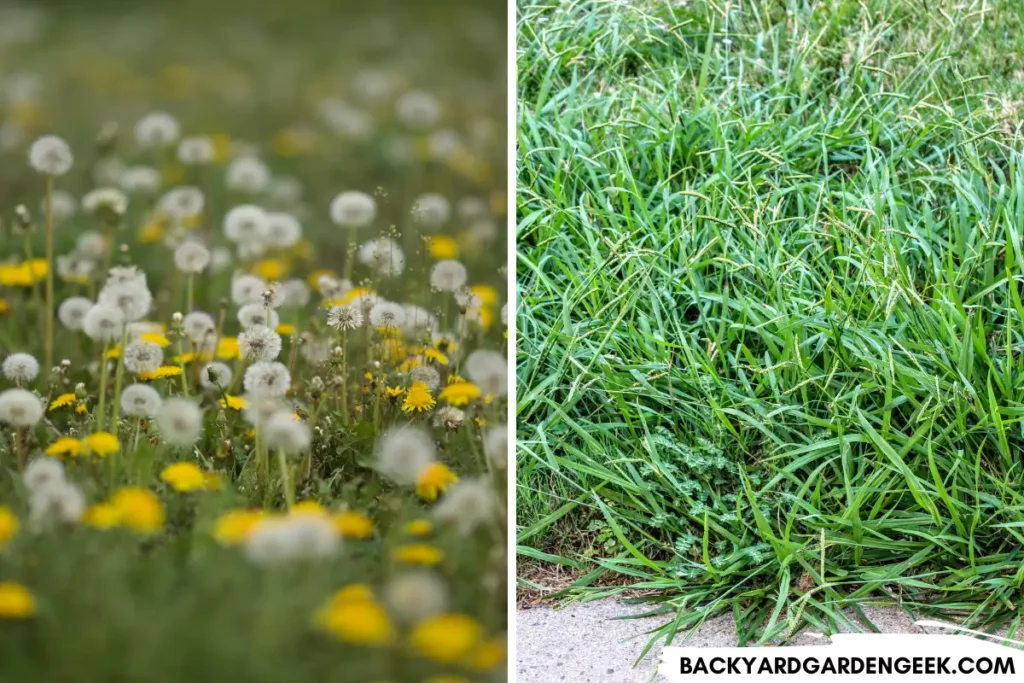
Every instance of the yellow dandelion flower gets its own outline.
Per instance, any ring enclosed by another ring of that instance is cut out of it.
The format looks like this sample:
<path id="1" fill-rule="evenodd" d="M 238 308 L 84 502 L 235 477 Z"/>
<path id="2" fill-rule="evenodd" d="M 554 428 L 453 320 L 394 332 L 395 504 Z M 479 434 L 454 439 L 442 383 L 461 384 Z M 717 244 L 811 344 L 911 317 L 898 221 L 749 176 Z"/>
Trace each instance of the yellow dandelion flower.
<path id="1" fill-rule="evenodd" d="M 38 280 L 42 280 L 46 275 L 48 271 L 47 259 L 34 259 L 28 262 L 28 266 L 33 279 Z"/>
<path id="2" fill-rule="evenodd" d="M 213 161 L 216 163 L 222 162 L 228 158 L 232 149 L 232 141 L 230 136 L 225 133 L 214 133 L 208 137 L 213 146 Z"/>
<path id="3" fill-rule="evenodd" d="M 423 356 L 428 359 L 442 365 L 447 366 L 449 363 L 448 357 L 444 353 L 432 348 L 423 349 Z"/>
<path id="4" fill-rule="evenodd" d="M 334 515 L 334 522 L 337 529 L 341 536 L 348 538 L 367 539 L 372 537 L 374 533 L 374 527 L 372 522 L 369 517 L 364 514 L 354 511 L 346 511 Z"/>
<path id="5" fill-rule="evenodd" d="M 428 251 L 431 257 L 438 260 L 455 259 L 459 257 L 459 249 L 456 240 L 448 236 L 439 235 L 428 238 Z"/>
<path id="6" fill-rule="evenodd" d="M 140 242 L 149 244 L 159 242 L 164 238 L 165 232 L 164 226 L 159 222 L 155 220 L 151 220 L 142 227 L 139 234 Z"/>
<path id="7" fill-rule="evenodd" d="M 155 344 L 163 348 L 165 348 L 171 344 L 170 340 L 162 334 L 157 332 L 147 332 L 140 335 L 140 339 L 147 342 Z"/>
<path id="8" fill-rule="evenodd" d="M 8 301 L 6 299 L 0 298 L 0 315 L 8 313 L 10 309 Z"/>
<path id="9" fill-rule="evenodd" d="M 116 436 L 108 432 L 97 432 L 86 437 L 81 441 L 83 453 L 104 457 L 115 453 L 120 450 L 120 444 Z"/>
<path id="10" fill-rule="evenodd" d="M 109 349 L 106 355 L 106 359 L 116 359 L 120 358 L 121 350 L 119 345 L 116 345 Z"/>
<path id="11" fill-rule="evenodd" d="M 327 269 L 318 269 L 310 273 L 307 277 L 307 283 L 310 288 L 318 292 L 319 292 L 319 279 L 325 276 L 336 279 L 338 274 L 335 271 Z"/>
<path id="12" fill-rule="evenodd" d="M 139 373 L 139 378 L 147 380 L 154 379 L 163 379 L 178 376 L 182 374 L 182 368 L 178 366 L 162 366 L 151 372 L 145 372 Z"/>
<path id="13" fill-rule="evenodd" d="M 413 651 L 420 656 L 433 661 L 446 664 L 458 662 L 466 658 L 483 638 L 484 630 L 481 624 L 470 616 L 456 613 L 449 613 L 435 616 L 422 621 L 414 627 L 409 637 Z"/>
<path id="14" fill-rule="evenodd" d="M 361 287 L 356 287 L 351 290 L 343 297 L 336 301 L 335 305 L 346 305 L 354 301 L 360 297 L 374 295 L 374 291 L 370 289 Z"/>
<path id="15" fill-rule="evenodd" d="M 120 522 L 135 531 L 142 533 L 152 533 L 162 530 L 165 520 L 165 513 L 162 501 L 153 493 L 146 489 L 138 487 L 124 487 L 115 492 L 111 499 L 111 504 L 117 509 Z"/>
<path id="16" fill-rule="evenodd" d="M 433 529 L 433 525 L 428 519 L 415 519 L 406 524 L 405 530 L 408 534 L 416 536 L 425 536 L 430 534 Z"/>
<path id="17" fill-rule="evenodd" d="M 10 582 L 0 583 L 0 619 L 23 619 L 33 616 L 36 611 L 36 603 L 35 598 L 31 591 L 21 584 Z"/>
<path id="18" fill-rule="evenodd" d="M 394 552 L 394 556 L 395 560 L 401 563 L 422 566 L 437 566 L 443 559 L 444 555 L 441 550 L 433 546 L 426 544 L 406 544 L 397 547 Z"/>
<path id="19" fill-rule="evenodd" d="M 422 382 L 414 382 L 408 391 L 404 400 L 402 407 L 403 412 L 421 412 L 433 408 L 436 403 L 429 390 L 426 384 Z"/>
<path id="20" fill-rule="evenodd" d="M 118 525 L 120 521 L 120 514 L 118 509 L 113 505 L 109 503 L 99 503 L 87 509 L 83 517 L 83 521 L 90 526 L 101 529 L 107 529 L 112 528 Z"/>
<path id="21" fill-rule="evenodd" d="M 72 405 L 77 399 L 76 395 L 73 393 L 66 393 L 58 396 L 50 403 L 49 408 L 50 411 L 60 408 Z"/>
<path id="22" fill-rule="evenodd" d="M 80 415 L 87 412 L 87 407 L 84 401 L 80 401 L 75 407 L 75 412 Z"/>
<path id="23" fill-rule="evenodd" d="M 449 384 L 440 392 L 438 398 L 454 406 L 464 406 L 481 395 L 480 389 L 474 383 L 463 381 L 457 381 L 457 382 Z"/>
<path id="24" fill-rule="evenodd" d="M 288 323 L 281 323 L 277 326 L 276 331 L 280 336 L 290 336 L 295 334 L 296 330 L 295 325 Z"/>
<path id="25" fill-rule="evenodd" d="M 507 655 L 507 647 L 503 638 L 488 638 L 477 645 L 465 659 L 464 665 L 473 670 L 482 672 L 497 668 L 505 662 Z"/>
<path id="26" fill-rule="evenodd" d="M 496 289 L 489 285 L 474 285 L 469 288 L 471 293 L 479 299 L 483 306 L 493 306 L 497 304 L 498 298 L 498 293 Z"/>
<path id="27" fill-rule="evenodd" d="M 506 192 L 499 190 L 494 190 L 489 197 L 489 202 L 492 213 L 499 215 L 504 215 L 507 211 L 508 200 Z"/>
<path id="28" fill-rule="evenodd" d="M 416 494 L 425 500 L 432 501 L 436 500 L 439 494 L 444 492 L 449 485 L 458 482 L 459 478 L 445 465 L 439 462 L 434 462 L 429 465 L 416 477 Z"/>
<path id="29" fill-rule="evenodd" d="M 328 604 L 343 604 L 356 602 L 377 601 L 372 589 L 368 584 L 362 583 L 358 583 L 345 586 L 337 590 L 331 597 Z"/>
<path id="30" fill-rule="evenodd" d="M 319 503 L 313 500 L 304 500 L 295 504 L 292 509 L 292 514 L 327 514 L 326 509 Z"/>
<path id="31" fill-rule="evenodd" d="M 245 409 L 248 405 L 248 403 L 244 397 L 227 395 L 220 402 L 222 407 L 238 411 Z"/>
<path id="32" fill-rule="evenodd" d="M 160 472 L 160 479 L 168 484 L 178 492 L 189 492 L 206 489 L 207 475 L 195 463 L 187 462 L 178 462 L 167 466 Z"/>
<path id="33" fill-rule="evenodd" d="M 223 545 L 236 545 L 244 542 L 258 522 L 265 517 L 265 513 L 258 510 L 233 510 L 225 513 L 216 520 L 212 533 L 215 539 Z"/>
<path id="34" fill-rule="evenodd" d="M 385 396 L 392 398 L 396 398 L 400 396 L 405 392 L 404 388 L 395 386 L 397 387 L 385 387 Z"/>
<path id="35" fill-rule="evenodd" d="M 287 270 L 283 261 L 279 259 L 263 259 L 253 264 L 252 272 L 267 281 L 274 281 L 279 280 L 285 276 Z"/>
<path id="36" fill-rule="evenodd" d="M 395 639 L 395 630 L 385 608 L 374 600 L 347 600 L 339 602 L 332 600 L 317 612 L 314 619 L 314 625 L 319 629 L 340 640 L 356 645 L 372 647 L 390 645 Z"/>
<path id="37" fill-rule="evenodd" d="M 208 472 L 204 472 L 204 489 L 210 491 L 218 491 L 222 489 L 224 484 L 224 477 L 219 473 L 206 471 Z"/>
<path id="38" fill-rule="evenodd" d="M 0 548 L 7 544 L 17 534 L 19 527 L 19 520 L 6 506 L 0 506 Z"/>
<path id="39" fill-rule="evenodd" d="M 236 337 L 223 337 L 218 342 L 216 356 L 221 359 L 234 359 L 239 357 L 239 345 Z"/>

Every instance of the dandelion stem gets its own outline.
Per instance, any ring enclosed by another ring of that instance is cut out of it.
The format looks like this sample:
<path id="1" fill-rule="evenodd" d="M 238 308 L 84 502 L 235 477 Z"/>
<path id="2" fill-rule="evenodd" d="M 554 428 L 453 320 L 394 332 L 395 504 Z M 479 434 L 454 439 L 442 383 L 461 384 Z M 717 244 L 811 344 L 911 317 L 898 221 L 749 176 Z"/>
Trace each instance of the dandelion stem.
<path id="1" fill-rule="evenodd" d="M 107 378 L 106 365 L 106 358 L 109 348 L 109 341 L 105 340 L 102 348 L 99 366 L 100 378 L 100 390 L 96 424 L 101 428 L 105 421 L 105 406 Z"/>
<path id="2" fill-rule="evenodd" d="M 348 426 L 349 420 L 347 405 L 348 377 L 348 351 L 347 330 L 342 330 L 342 347 L 343 351 L 342 358 L 342 378 L 343 380 L 340 393 L 342 421 L 344 426 Z"/>
<path id="3" fill-rule="evenodd" d="M 185 361 L 186 361 L 182 342 L 183 335 L 179 333 L 177 344 L 179 360 L 179 365 L 181 369 L 181 382 L 183 394 L 186 398 L 189 395 L 188 384 L 186 372 Z"/>
<path id="4" fill-rule="evenodd" d="M 293 484 L 290 480 L 289 471 L 289 467 L 284 451 L 279 449 L 277 452 L 278 458 L 278 462 L 281 472 L 281 484 L 288 511 L 293 508 L 295 501 L 295 496 Z"/>
<path id="5" fill-rule="evenodd" d="M 194 311 L 194 273 L 189 273 L 187 281 L 186 313 Z"/>
<path id="6" fill-rule="evenodd" d="M 117 422 L 119 414 L 120 402 L 120 396 L 122 387 L 124 367 L 124 351 L 127 341 L 128 327 L 124 324 L 120 342 L 120 350 L 115 376 L 115 383 L 112 407 L 112 416 L 110 432 L 116 435 L 117 431 Z"/>
<path id="7" fill-rule="evenodd" d="M 25 458 L 24 449 L 24 428 L 17 428 L 15 431 L 15 436 L 17 457 L 18 469 L 19 473 L 24 471 Z"/>
<path id="8" fill-rule="evenodd" d="M 44 371 L 48 373 L 53 366 L 54 308 L 55 304 L 54 297 L 54 252 L 53 219 L 53 175 L 47 176 L 46 189 L 46 296 Z"/>

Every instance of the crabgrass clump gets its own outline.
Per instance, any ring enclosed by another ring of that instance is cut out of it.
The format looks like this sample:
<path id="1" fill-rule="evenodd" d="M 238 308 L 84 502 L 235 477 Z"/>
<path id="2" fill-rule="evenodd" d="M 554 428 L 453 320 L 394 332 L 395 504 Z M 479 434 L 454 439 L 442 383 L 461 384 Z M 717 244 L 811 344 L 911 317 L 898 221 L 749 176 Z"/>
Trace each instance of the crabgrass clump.
<path id="1" fill-rule="evenodd" d="M 1024 211 L 1024 169 L 1019 128 L 1022 80 L 998 55 L 1020 55 L 1022 6 L 1011 2 L 940 3 L 934 14 L 908 2 L 628 4 L 597 1 L 522 5 L 519 19 L 518 190 L 518 536 L 522 558 L 559 563 L 578 569 L 577 593 L 594 597 L 625 589 L 595 585 L 609 571 L 646 592 L 655 612 L 676 616 L 653 634 L 665 638 L 725 610 L 733 612 L 742 642 L 769 642 L 809 625 L 829 633 L 848 623 L 865 601 L 895 602 L 922 615 L 940 614 L 975 627 L 1020 626 L 1022 494 L 1024 323 L 1021 222 Z"/>
<path id="2" fill-rule="evenodd" d="M 0 75 L 0 570 L 0 680 L 21 681 L 491 681 L 504 675 L 506 627 L 506 462 L 500 441 L 507 408 L 505 302 L 503 84 L 502 11 L 470 3 L 400 4 L 342 17 L 326 2 L 154 5 L 108 17 L 101 8 L 74 7 L 59 13 L 3 5 L 0 24 L 38 27 L 11 42 L 0 28 L 0 55 L 24 71 Z M 125 28 L 100 45 L 98 26 Z M 433 286 L 437 267 L 460 274 Z"/>

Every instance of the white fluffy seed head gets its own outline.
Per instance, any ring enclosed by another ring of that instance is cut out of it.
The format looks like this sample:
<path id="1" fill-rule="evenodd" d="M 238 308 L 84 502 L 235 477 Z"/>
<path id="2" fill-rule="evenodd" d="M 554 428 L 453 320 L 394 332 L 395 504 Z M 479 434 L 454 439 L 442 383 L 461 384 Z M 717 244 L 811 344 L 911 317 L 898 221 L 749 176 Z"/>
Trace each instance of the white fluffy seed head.
<path id="1" fill-rule="evenodd" d="M 255 326 L 259 326 L 268 327 L 273 330 L 276 329 L 279 323 L 279 315 L 272 309 L 268 311 L 261 303 L 250 303 L 240 307 L 237 316 L 240 325 L 244 328 L 249 328 Z"/>
<path id="2" fill-rule="evenodd" d="M 327 312 L 327 325 L 340 331 L 348 331 L 356 329 L 362 326 L 363 322 L 363 314 L 359 307 L 351 305 L 334 306 Z"/>
<path id="3" fill-rule="evenodd" d="M 368 194 L 358 191 L 348 191 L 338 194 L 333 200 L 330 207 L 331 220 L 338 226 L 350 228 L 366 227 L 374 221 L 377 212 L 375 200 Z"/>
<path id="4" fill-rule="evenodd" d="M 231 368 L 226 364 L 219 362 L 212 362 L 203 367 L 199 375 L 200 385 L 207 390 L 216 390 L 225 389 L 230 386 L 233 375 Z"/>
<path id="5" fill-rule="evenodd" d="M 262 434 L 266 441 L 267 445 L 270 449 L 283 451 L 287 455 L 296 455 L 308 450 L 311 442 L 311 432 L 307 424 L 295 419 L 290 411 L 279 411 L 270 417 L 262 426 Z"/>
<path id="6" fill-rule="evenodd" d="M 164 194 L 159 203 L 159 208 L 170 217 L 179 222 L 197 216 L 202 213 L 205 203 L 205 199 L 202 191 L 195 187 L 186 186 L 175 188 Z"/>
<path id="7" fill-rule="evenodd" d="M 3 375 L 9 380 L 17 382 L 30 382 L 38 375 L 40 368 L 39 364 L 35 357 L 26 353 L 13 353 L 3 360 L 2 367 Z"/>
<path id="8" fill-rule="evenodd" d="M 281 397 L 285 395 L 290 387 L 291 381 L 290 374 L 286 366 L 278 362 L 256 362 L 247 369 L 243 379 L 244 390 L 250 394 L 271 397 Z"/>
<path id="9" fill-rule="evenodd" d="M 436 97 L 429 93 L 417 90 L 413 90 L 402 95 L 396 102 L 396 114 L 403 123 L 410 128 L 421 130 L 432 128 L 438 123 L 441 115 L 441 107 Z"/>
<path id="10" fill-rule="evenodd" d="M 153 387 L 143 384 L 132 384 L 123 389 L 120 400 L 122 412 L 127 416 L 142 418 L 155 416 L 161 408 L 163 401 L 161 396 Z"/>
<path id="11" fill-rule="evenodd" d="M 269 184 L 271 176 L 268 168 L 263 162 L 252 156 L 242 156 L 233 160 L 226 170 L 225 183 L 229 189 L 253 194 L 265 191 Z"/>
<path id="12" fill-rule="evenodd" d="M 133 194 L 141 194 L 150 195 L 155 193 L 161 188 L 162 180 L 159 169 L 148 166 L 134 166 L 123 169 L 118 179 L 118 183 L 124 191 Z"/>
<path id="13" fill-rule="evenodd" d="M 38 489 L 32 493 L 29 502 L 29 519 L 32 526 L 36 528 L 57 523 L 74 524 L 80 520 L 85 510 L 85 499 L 80 489 L 68 481 L 61 479 Z"/>
<path id="14" fill-rule="evenodd" d="M 271 328 L 261 325 L 250 326 L 239 334 L 237 338 L 240 356 L 249 363 L 275 360 L 281 352 L 282 346 L 282 340 L 279 334 Z"/>
<path id="15" fill-rule="evenodd" d="M 431 286 L 435 289 L 441 291 L 453 292 L 457 291 L 465 285 L 468 279 L 468 274 L 465 266 L 458 261 L 452 260 L 443 260 L 438 262 L 431 268 L 430 278 Z"/>
<path id="16" fill-rule="evenodd" d="M 426 193 L 418 197 L 415 201 L 412 208 L 412 216 L 418 225 L 428 228 L 435 228 L 443 225 L 449 221 L 451 213 L 450 203 L 444 196 L 436 193 Z"/>
<path id="17" fill-rule="evenodd" d="M 209 251 L 203 244 L 193 241 L 186 241 L 174 251 L 174 261 L 178 270 L 184 273 L 201 273 L 210 263 L 211 255 Z"/>
<path id="18" fill-rule="evenodd" d="M 268 234 L 269 226 L 268 214 L 260 207 L 250 204 L 243 204 L 233 208 L 224 216 L 223 229 L 226 237 L 230 240 L 237 243 L 245 243 L 253 241 L 264 242 Z"/>
<path id="19" fill-rule="evenodd" d="M 116 188 L 108 187 L 93 189 L 83 196 L 81 201 L 83 210 L 87 213 L 102 217 L 117 216 L 123 216 L 127 209 L 128 199 L 124 192 Z"/>
<path id="20" fill-rule="evenodd" d="M 231 294 L 233 302 L 237 305 L 242 306 L 248 304 L 260 303 L 263 291 L 267 288 L 264 280 L 253 275 L 241 274 L 234 278 L 231 285 Z"/>
<path id="21" fill-rule="evenodd" d="M 58 308 L 57 316 L 62 325 L 69 330 L 73 331 L 77 331 L 83 328 L 85 317 L 88 312 L 94 305 L 92 301 L 83 297 L 70 297 L 62 302 Z"/>
<path id="22" fill-rule="evenodd" d="M 60 222 L 74 216 L 78 209 L 78 200 L 69 192 L 65 190 L 54 190 L 52 197 L 53 203 L 53 216 L 55 221 Z M 41 209 L 45 214 L 46 208 L 46 202 L 45 197 L 42 203 Z"/>
<path id="23" fill-rule="evenodd" d="M 396 241 L 384 236 L 361 245 L 357 255 L 360 262 L 376 271 L 381 277 L 390 278 L 400 276 L 404 270 L 405 264 L 404 252 Z"/>
<path id="24" fill-rule="evenodd" d="M 47 486 L 65 481 L 64 467 L 60 461 L 54 458 L 43 457 L 34 459 L 28 463 L 22 476 L 23 483 L 30 493 L 34 493 Z"/>
<path id="25" fill-rule="evenodd" d="M 262 566 L 276 566 L 303 560 L 316 560 L 332 556 L 337 553 L 341 545 L 341 539 L 329 517 L 323 514 L 302 513 L 289 515 L 285 518 L 273 518 L 260 521 L 246 538 L 244 549 L 247 558 L 255 564 Z"/>
<path id="26" fill-rule="evenodd" d="M 161 366 L 163 359 L 163 352 L 160 346 L 154 343 L 140 340 L 136 340 L 126 345 L 123 351 L 123 365 L 130 372 L 137 373 L 152 372 Z"/>
<path id="27" fill-rule="evenodd" d="M 119 338 L 125 321 L 124 315 L 120 308 L 101 301 L 92 306 L 86 313 L 83 319 L 83 329 L 88 337 L 96 341 L 113 341 Z"/>
<path id="28" fill-rule="evenodd" d="M 428 365 L 418 365 L 409 371 L 409 379 L 410 383 L 415 382 L 423 382 L 432 392 L 437 390 L 440 384 L 440 376 L 436 369 Z"/>
<path id="29" fill-rule="evenodd" d="M 298 278 L 294 278 L 281 283 L 282 308 L 301 308 L 307 305 L 311 298 L 311 293 L 309 287 L 306 282 Z"/>
<path id="30" fill-rule="evenodd" d="M 279 397 L 261 394 L 246 394 L 245 397 L 246 406 L 243 411 L 243 415 L 247 422 L 256 427 L 260 427 L 266 423 L 272 416 L 283 410 L 287 409 L 286 402 L 282 401 Z"/>
<path id="31" fill-rule="evenodd" d="M 71 169 L 73 162 L 73 157 L 70 147 L 63 139 L 52 135 L 48 135 L 39 138 L 32 144 L 29 150 L 29 163 L 39 173 L 54 176 L 60 176 L 65 174 Z"/>
<path id="32" fill-rule="evenodd" d="M 165 147 L 174 143 L 180 136 L 180 126 L 176 118 L 166 112 L 154 111 L 140 118 L 135 125 L 134 132 L 136 140 L 140 146 L 147 148 L 156 147 Z"/>
<path id="33" fill-rule="evenodd" d="M 204 344 L 207 337 L 214 334 L 216 329 L 216 325 L 214 320 L 209 314 L 199 311 L 194 311 L 184 316 L 182 322 L 183 328 L 185 335 L 193 344 L 200 345 Z"/>
<path id="34" fill-rule="evenodd" d="M 400 329 L 405 325 L 406 319 L 406 310 L 400 305 L 392 302 L 384 301 L 379 301 L 370 309 L 368 318 L 371 325 L 374 327 L 386 329 Z"/>
<path id="35" fill-rule="evenodd" d="M 194 402 L 183 398 L 170 398 L 165 400 L 156 415 L 156 423 L 165 441 L 176 446 L 190 446 L 200 437 L 203 427 L 201 410 Z"/>
<path id="36" fill-rule="evenodd" d="M 448 588 L 444 581 L 434 574 L 426 571 L 409 571 L 394 578 L 385 587 L 383 596 L 386 604 L 399 621 L 408 624 L 416 623 L 445 611 L 449 602 Z"/>
<path id="37" fill-rule="evenodd" d="M 30 427 L 39 422 L 43 415 L 44 407 L 40 398 L 34 393 L 23 389 L 13 388 L 0 393 L 0 422 L 16 427 Z"/>
<path id="38" fill-rule="evenodd" d="M 149 311 L 152 304 L 152 296 L 147 286 L 137 282 L 109 283 L 99 292 L 98 303 L 118 308 L 127 322 L 134 322 L 142 319 Z"/>
<path id="39" fill-rule="evenodd" d="M 478 385 L 483 393 L 498 397 L 506 395 L 508 387 L 507 372 L 507 363 L 503 355 L 492 350 L 478 349 L 468 355 L 465 362 L 465 369 L 467 377 L 473 382 Z"/>
<path id="40" fill-rule="evenodd" d="M 484 452 L 489 461 L 498 469 L 503 469 L 507 466 L 508 452 L 508 431 L 507 424 L 499 424 L 488 428 L 484 434 Z"/>
<path id="41" fill-rule="evenodd" d="M 191 166 L 202 165 L 210 163 L 214 159 L 215 149 L 213 143 L 209 137 L 205 136 L 190 136 L 182 139 L 179 143 L 177 150 L 177 155 L 182 164 Z"/>
<path id="42" fill-rule="evenodd" d="M 268 246 L 279 249 L 287 249 L 295 245 L 302 237 L 302 228 L 300 222 L 294 215 L 284 212 L 272 212 L 267 214 L 267 227 L 264 239 Z"/>
<path id="43" fill-rule="evenodd" d="M 499 508 L 498 500 L 490 483 L 483 477 L 468 479 L 462 479 L 447 490 L 444 497 L 433 509 L 433 517 L 443 523 L 450 525 L 461 535 L 467 535 L 495 518 Z"/>
<path id="44" fill-rule="evenodd" d="M 401 484 L 412 485 L 420 473 L 435 460 L 435 447 L 429 433 L 422 428 L 406 424 L 390 428 L 380 438 L 377 443 L 376 454 L 378 470 L 384 475 Z"/>

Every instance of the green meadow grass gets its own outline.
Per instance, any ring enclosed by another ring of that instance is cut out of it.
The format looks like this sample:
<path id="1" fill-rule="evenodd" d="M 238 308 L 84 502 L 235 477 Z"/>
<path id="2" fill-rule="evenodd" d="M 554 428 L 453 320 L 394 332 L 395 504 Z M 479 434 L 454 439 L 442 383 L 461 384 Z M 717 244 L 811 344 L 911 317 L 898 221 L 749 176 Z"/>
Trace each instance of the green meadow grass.
<path id="1" fill-rule="evenodd" d="M 554 562 L 579 572 L 569 594 L 590 599 L 642 588 L 651 613 L 676 617 L 652 632 L 652 644 L 719 613 L 733 614 L 742 644 L 765 643 L 809 626 L 829 633 L 850 622 L 864 603 L 882 602 L 980 627 L 1020 629 L 1024 566 L 1024 302 L 1024 170 L 1018 130 L 1024 7 L 1015 2 L 875 0 L 725 3 L 696 0 L 686 3 L 596 1 L 520 4 L 518 51 L 518 551 L 521 562 Z"/>

